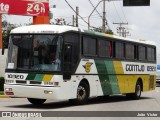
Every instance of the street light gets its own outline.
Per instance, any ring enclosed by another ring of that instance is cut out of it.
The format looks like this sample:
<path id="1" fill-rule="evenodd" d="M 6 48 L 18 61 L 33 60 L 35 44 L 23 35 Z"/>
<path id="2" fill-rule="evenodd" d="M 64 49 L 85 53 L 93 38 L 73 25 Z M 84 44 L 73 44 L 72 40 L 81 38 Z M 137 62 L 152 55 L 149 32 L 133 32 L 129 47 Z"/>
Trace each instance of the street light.
<path id="1" fill-rule="evenodd" d="M 91 13 L 88 18 L 88 31 L 90 28 L 90 18 L 93 13 L 102 1 L 108 1 L 106 0 L 102 0 L 98 2 L 98 3 Z"/>

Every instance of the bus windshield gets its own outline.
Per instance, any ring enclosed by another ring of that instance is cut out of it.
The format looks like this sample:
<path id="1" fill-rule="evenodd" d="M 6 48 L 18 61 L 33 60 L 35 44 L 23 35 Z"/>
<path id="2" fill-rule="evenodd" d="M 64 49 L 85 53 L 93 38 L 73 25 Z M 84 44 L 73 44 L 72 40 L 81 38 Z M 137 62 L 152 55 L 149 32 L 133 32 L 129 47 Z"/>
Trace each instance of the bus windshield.
<path id="1" fill-rule="evenodd" d="M 19 35 L 15 34 L 17 35 L 11 35 L 10 40 L 9 50 L 8 57 L 8 61 L 7 68 L 10 69 L 16 69 L 31 70 L 50 71 L 61 71 L 61 55 L 62 47 L 63 37 L 59 35 Z"/>

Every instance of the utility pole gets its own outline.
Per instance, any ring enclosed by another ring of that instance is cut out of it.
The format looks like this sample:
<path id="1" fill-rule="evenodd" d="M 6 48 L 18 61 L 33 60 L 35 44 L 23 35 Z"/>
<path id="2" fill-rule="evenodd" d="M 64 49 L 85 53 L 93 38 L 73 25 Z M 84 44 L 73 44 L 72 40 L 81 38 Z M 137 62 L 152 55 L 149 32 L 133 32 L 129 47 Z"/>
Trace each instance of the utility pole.
<path id="1" fill-rule="evenodd" d="M 105 33 L 106 29 L 106 17 L 105 6 L 106 0 L 103 0 L 103 14 L 102 27 L 102 32 Z"/>
<path id="2" fill-rule="evenodd" d="M 128 25 L 128 23 L 122 23 L 124 22 L 120 23 L 112 23 L 114 24 L 118 24 L 119 26 L 117 29 L 117 33 L 119 33 L 119 36 L 124 37 L 128 36 L 126 35 L 130 33 L 126 31 L 124 27 L 121 26 L 124 25 Z"/>
<path id="3" fill-rule="evenodd" d="M 3 45 L 2 36 L 2 14 L 0 14 L 0 49 L 1 49 Z"/>
<path id="4" fill-rule="evenodd" d="M 73 21 L 72 25 L 75 26 L 75 18 L 73 14 L 73 19 L 72 17 Z"/>
<path id="5" fill-rule="evenodd" d="M 78 19 L 79 11 L 79 7 L 76 7 L 76 27 L 78 27 Z"/>
<path id="6" fill-rule="evenodd" d="M 127 32 L 127 31 L 123 26 L 122 31 L 122 37 L 126 37 L 129 36 L 129 32 Z"/>

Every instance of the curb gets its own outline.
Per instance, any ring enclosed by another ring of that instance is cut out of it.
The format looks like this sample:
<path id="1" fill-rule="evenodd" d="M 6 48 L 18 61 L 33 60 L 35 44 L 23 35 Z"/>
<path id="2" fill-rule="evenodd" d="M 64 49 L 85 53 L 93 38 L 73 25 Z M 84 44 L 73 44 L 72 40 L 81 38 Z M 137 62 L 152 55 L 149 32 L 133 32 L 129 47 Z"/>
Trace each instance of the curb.
<path id="1" fill-rule="evenodd" d="M 11 98 L 5 95 L 0 95 L 0 98 Z"/>

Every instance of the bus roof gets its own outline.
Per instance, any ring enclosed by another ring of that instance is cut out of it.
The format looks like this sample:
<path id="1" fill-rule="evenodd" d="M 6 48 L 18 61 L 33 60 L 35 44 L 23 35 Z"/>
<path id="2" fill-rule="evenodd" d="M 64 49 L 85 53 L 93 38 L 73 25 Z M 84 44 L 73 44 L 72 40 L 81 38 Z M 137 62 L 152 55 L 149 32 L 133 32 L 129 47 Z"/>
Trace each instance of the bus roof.
<path id="1" fill-rule="evenodd" d="M 117 39 L 131 42 L 135 42 L 139 43 L 152 45 L 156 46 L 155 42 L 146 40 L 139 39 L 138 41 L 138 39 L 134 39 L 122 37 L 120 37 L 116 35 L 107 34 L 99 32 L 92 31 L 88 30 L 84 30 L 84 32 L 91 34 L 100 35 L 101 36 L 113 38 Z"/>
<path id="2" fill-rule="evenodd" d="M 156 45 L 153 41 L 139 40 L 132 39 L 128 38 L 121 37 L 114 35 L 107 34 L 98 32 L 96 32 L 89 30 L 84 30 L 77 27 L 70 26 L 60 25 L 56 25 L 44 24 L 42 25 L 35 25 L 23 26 L 16 28 L 11 31 L 11 34 L 21 33 L 23 34 L 30 33 L 34 34 L 32 33 L 63 33 L 69 31 L 77 31 L 81 30 L 81 32 L 86 33 L 91 35 L 95 35 L 107 37 L 118 39 L 124 40 L 127 41 L 140 43 L 152 45 Z"/>
<path id="3" fill-rule="evenodd" d="M 11 33 L 61 33 L 73 30 L 74 31 L 78 31 L 78 28 L 76 27 L 69 26 L 55 25 L 44 24 L 42 25 L 34 25 L 24 26 L 18 27 L 12 30 Z"/>

